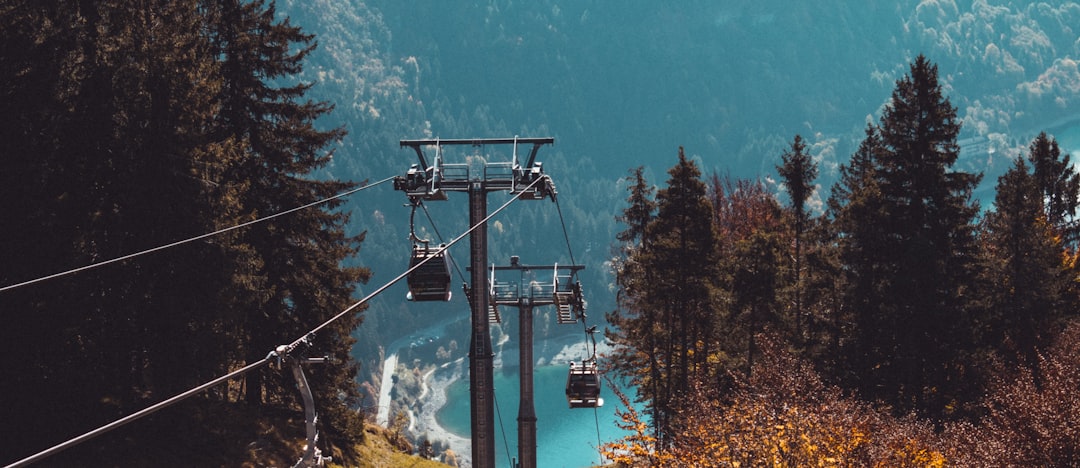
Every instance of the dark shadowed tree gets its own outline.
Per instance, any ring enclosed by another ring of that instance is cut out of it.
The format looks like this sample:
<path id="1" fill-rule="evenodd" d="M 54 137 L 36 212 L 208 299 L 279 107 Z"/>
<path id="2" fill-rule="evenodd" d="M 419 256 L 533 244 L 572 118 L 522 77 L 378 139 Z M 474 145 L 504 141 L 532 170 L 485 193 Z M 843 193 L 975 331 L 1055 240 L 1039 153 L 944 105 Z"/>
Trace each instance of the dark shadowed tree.
<path id="1" fill-rule="evenodd" d="M 1030 144 L 1028 158 L 1033 167 L 1035 179 L 1043 199 L 1043 209 L 1048 223 L 1052 226 L 1068 245 L 1073 248 L 1080 239 L 1080 229 L 1075 220 L 1077 207 L 1080 202 L 1080 176 L 1071 165 L 1069 153 L 1062 155 L 1057 140 L 1042 131 Z"/>
<path id="2" fill-rule="evenodd" d="M 987 303 L 987 311 L 980 316 L 981 341 L 1010 364 L 1020 363 L 1031 369 L 1036 364 L 1039 351 L 1045 347 L 1054 334 L 1060 321 L 1074 304 L 1069 298 L 1071 270 L 1065 262 L 1063 241 L 1048 221 L 1044 207 L 1045 198 L 1037 179 L 1022 158 L 1017 158 L 1013 167 L 999 178 L 993 211 L 987 214 L 984 221 L 981 238 L 986 260 L 983 270 L 987 291 L 981 295 Z"/>
<path id="3" fill-rule="evenodd" d="M 645 306 L 640 291 L 645 288 L 646 272 L 640 262 L 640 253 L 646 228 L 653 218 L 656 206 L 653 196 L 654 187 L 648 184 L 644 176 L 644 168 L 640 166 L 624 179 L 628 182 L 628 205 L 617 219 L 627 227 L 616 236 L 619 241 L 612 264 L 618 289 L 616 309 L 605 315 L 612 328 L 605 329 L 605 336 L 615 345 L 607 360 L 615 372 L 629 379 L 630 383 L 639 388 L 639 400 L 651 405 L 650 397 L 659 393 L 660 369 L 657 359 L 657 338 L 654 328 L 656 309 Z"/>
<path id="4" fill-rule="evenodd" d="M 174 242 L 315 201 L 351 185 L 311 181 L 311 172 L 327 162 L 326 144 L 342 132 L 315 130 L 313 121 L 330 110 L 327 105 L 303 101 L 308 85 L 272 86 L 297 73 L 311 39 L 279 17 L 267 3 L 184 0 L 4 3 L 0 7 L 0 160 L 0 190 L 19 221 L 0 226 L 0 285 L 9 285 Z M 341 262 L 357 251 L 359 239 L 343 234 L 344 216 L 326 205 L 252 229 L 208 238 L 119 263 L 0 293 L 0 309 L 21 312 L 7 317 L 0 338 L 5 354 L 24 356 L 10 363 L 0 392 L 18 403 L 0 425 L 19 455 L 61 441 L 221 375 L 250 359 L 261 359 L 278 344 L 287 343 L 349 304 L 354 284 L 367 276 L 363 269 L 343 268 Z M 143 426 L 80 448 L 79 463 L 123 459 L 122 447 L 146 449 L 165 440 L 177 446 L 223 434 L 229 419 L 206 409 L 237 396 L 219 387 L 159 425 Z M 352 315 L 315 338 L 316 353 L 335 355 L 337 363 L 310 374 L 330 439 L 355 428 L 349 407 L 356 393 L 349 332 L 360 320 Z M 261 396 L 272 403 L 296 401 L 296 391 L 289 374 L 274 374 L 274 385 L 260 385 Z M 185 465 L 221 464 L 210 455 Z"/>
<path id="5" fill-rule="evenodd" d="M 882 116 L 879 127 L 880 147 L 875 140 L 863 146 L 877 148 L 873 157 L 872 185 L 847 187 L 850 209 L 873 208 L 865 220 L 851 215 L 840 237 L 853 239 L 846 241 L 845 261 L 855 276 L 848 300 L 856 317 L 851 374 L 864 396 L 889 402 L 898 411 L 917 410 L 934 417 L 943 417 L 955 410 L 957 401 L 974 398 L 964 359 L 973 344 L 968 332 L 962 326 L 967 318 L 967 297 L 973 290 L 976 263 L 973 220 L 979 209 L 970 194 L 982 176 L 953 170 L 960 149 L 955 141 L 960 129 L 955 110 L 938 84 L 937 67 L 920 55 L 911 65 L 909 74 L 898 80 L 891 99 Z M 849 223 L 874 223 L 868 231 Z"/>
<path id="6" fill-rule="evenodd" d="M 94 2 L 7 2 L 0 14 L 0 87 L 2 195 L 15 211 L 0 232 L 0 256 L 5 257 L 0 283 L 8 285 L 143 250 L 213 230 L 230 201 L 218 198 L 224 145 L 209 137 L 217 91 L 216 66 L 194 1 L 150 2 L 139 7 L 120 1 Z M 0 392 L 19 402 L 2 424 L 16 455 L 103 424 L 228 370 L 229 343 L 214 308 L 228 273 L 221 245 L 203 242 L 3 293 L 0 308 L 11 312 L 0 335 L 6 354 L 24 356 L 12 361 Z M 96 450 L 107 453 L 113 445 L 103 440 Z"/>
<path id="7" fill-rule="evenodd" d="M 264 1 L 218 0 L 211 2 L 215 54 L 221 58 L 223 87 L 217 129 L 220 139 L 240 142 L 242 156 L 228 170 L 225 177 L 248 184 L 238 196 L 244 211 L 237 215 L 259 216 L 311 203 L 353 187 L 349 183 L 313 180 L 311 173 L 327 164 L 333 155 L 323 149 L 345 133 L 339 129 L 326 131 L 315 128 L 314 121 L 332 110 L 330 104 L 303 100 L 311 84 L 279 84 L 300 73 L 304 59 L 314 47 L 313 38 L 277 15 L 273 4 Z M 333 211 L 341 202 L 336 200 L 315 210 L 306 210 L 251 227 L 236 239 L 236 252 L 244 267 L 235 278 L 233 300 L 243 329 L 243 358 L 249 362 L 260 358 L 277 345 L 287 343 L 349 306 L 353 285 L 370 277 L 367 269 L 343 267 L 342 262 L 356 253 L 363 236 L 346 236 L 347 214 Z M 357 404 L 356 367 L 349 354 L 354 341 L 350 332 L 360 324 L 360 314 L 350 314 L 323 330 L 314 343 L 314 353 L 331 355 L 336 363 L 322 367 L 309 378 L 333 441 L 358 425 L 349 407 Z M 285 396 L 290 402 L 296 393 L 291 382 L 276 376 L 268 380 L 261 372 L 252 372 L 246 382 L 246 401 L 257 404 L 269 397 L 273 401 Z"/>
<path id="8" fill-rule="evenodd" d="M 796 340 L 805 341 L 803 334 L 804 319 L 803 304 L 803 262 L 802 242 L 808 219 L 806 203 L 815 190 L 814 182 L 818 174 L 818 167 L 810 155 L 806 153 L 806 146 L 800 135 L 796 135 L 789 149 L 782 154 L 782 164 L 776 167 L 791 201 L 791 210 L 794 221 L 794 231 L 792 263 L 793 278 L 792 287 L 794 292 L 793 313 Z"/>
<path id="9" fill-rule="evenodd" d="M 627 336 L 632 342 L 627 346 L 647 355 L 649 369 L 648 384 L 639 388 L 644 400 L 648 402 L 655 433 L 662 448 L 668 428 L 673 401 L 686 392 L 689 376 L 713 371 L 709 364 L 710 344 L 715 322 L 713 298 L 717 289 L 716 266 L 716 237 L 712 222 L 712 207 L 696 164 L 687 158 L 680 147 L 678 163 L 669 170 L 668 185 L 657 192 L 657 212 L 645 228 L 640 249 L 627 262 L 633 262 L 640 279 L 636 289 L 621 291 L 632 301 L 637 315 L 624 317 L 623 323 L 627 324 Z"/>

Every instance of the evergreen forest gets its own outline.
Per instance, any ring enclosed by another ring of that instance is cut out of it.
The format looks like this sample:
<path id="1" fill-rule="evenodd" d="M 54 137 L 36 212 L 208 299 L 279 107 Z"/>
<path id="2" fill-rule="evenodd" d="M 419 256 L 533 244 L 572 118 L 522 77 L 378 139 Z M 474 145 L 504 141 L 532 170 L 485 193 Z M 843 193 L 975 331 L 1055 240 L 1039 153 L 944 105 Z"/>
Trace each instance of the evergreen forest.
<path id="1" fill-rule="evenodd" d="M 775 1 L 613 7 L 600 1 L 434 2 L 422 9 L 409 2 L 344 0 L 0 0 L 0 199 L 8 210 L 0 227 L 0 349 L 3 355 L 0 463 L 10 464 L 226 375 L 233 377 L 166 408 L 49 456 L 42 466 L 291 466 L 304 450 L 304 405 L 289 366 L 297 359 L 327 357 L 326 363 L 304 367 L 318 412 L 319 448 L 340 464 L 365 466 L 356 448 L 369 436 L 382 363 L 392 344 L 449 315 L 434 306 L 406 301 L 403 284 L 362 305 L 356 301 L 403 270 L 411 227 L 403 195 L 380 186 L 414 162 L 400 138 L 556 137 L 557 144 L 540 155 L 558 190 L 560 205 L 532 203 L 492 222 L 492 259 L 551 252 L 524 262 L 570 264 L 565 247 L 573 242 L 593 320 L 604 331 L 607 398 L 627 435 L 598 447 L 613 466 L 1080 466 L 1080 224 L 1080 174 L 1056 131 L 1075 123 L 1080 90 L 1080 5 L 978 0 L 797 4 Z M 440 206 L 430 216 L 448 235 L 468 229 L 463 211 Z M 395 421 L 401 447 L 422 446 Z M 537 341 L 567 332 L 541 324 Z M 459 358 L 465 348 L 454 342 L 443 358 Z M 457 293 L 449 307 L 468 308 Z"/>
<path id="2" fill-rule="evenodd" d="M 0 232 L 1 284 L 22 286 L 0 292 L 5 324 L 0 339 L 6 356 L 0 393 L 7 402 L 2 424 L 4 463 L 13 462 L 264 358 L 351 304 L 351 292 L 371 275 L 367 269 L 342 264 L 359 250 L 364 234 L 345 234 L 346 215 L 333 200 L 313 209 L 39 283 L 26 282 L 235 226 L 332 196 L 357 184 L 314 179 L 311 173 L 329 160 L 328 143 L 343 136 L 342 129 L 318 129 L 313 123 L 333 106 L 307 98 L 308 83 L 281 84 L 300 70 L 314 39 L 276 14 L 273 2 L 236 0 L 122 1 L 5 1 L 0 9 L 0 140 L 4 140 L 0 184 L 9 216 Z M 298 454 L 303 421 L 298 392 L 288 373 L 263 366 L 196 396 L 194 402 L 172 407 L 49 459 L 55 466 L 193 466 L 236 465 L 246 460 L 275 463 L 276 453 Z M 321 414 L 323 441 L 347 452 L 363 435 L 358 405 L 357 365 L 350 355 L 359 313 L 330 324 L 310 340 L 312 355 L 334 358 L 308 377 Z"/>
<path id="3" fill-rule="evenodd" d="M 609 314 L 608 338 L 617 346 L 607 361 L 614 372 L 635 382 L 637 395 L 620 395 L 626 408 L 622 422 L 633 434 L 606 446 L 608 456 L 626 466 L 945 466 L 1070 466 L 1078 463 L 1078 439 L 1072 423 L 1080 405 L 1073 390 L 1080 380 L 1077 262 L 1080 177 L 1054 138 L 1042 132 L 997 182 L 993 206 L 983 211 L 971 195 L 983 174 L 957 170 L 959 121 L 938 80 L 938 66 L 919 55 L 896 86 L 879 122 L 866 127 L 864 138 L 828 194 L 828 210 L 813 216 L 805 209 L 819 171 L 801 136 L 795 135 L 775 170 L 787 193 L 785 204 L 760 181 L 712 175 L 706 178 L 681 148 L 664 186 L 654 189 L 636 168 L 630 174 L 615 269 L 619 290 L 618 308 Z M 645 414 L 637 414 L 629 404 L 632 397 L 645 404 Z"/>

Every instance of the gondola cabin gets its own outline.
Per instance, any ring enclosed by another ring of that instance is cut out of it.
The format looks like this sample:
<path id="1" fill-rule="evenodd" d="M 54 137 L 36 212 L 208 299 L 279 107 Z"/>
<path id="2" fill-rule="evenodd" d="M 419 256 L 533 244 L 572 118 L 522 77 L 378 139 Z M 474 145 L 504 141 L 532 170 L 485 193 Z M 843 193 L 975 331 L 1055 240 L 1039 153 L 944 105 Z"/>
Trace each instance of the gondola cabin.
<path id="1" fill-rule="evenodd" d="M 425 263 L 414 270 L 407 276 L 407 282 L 408 288 L 407 299 L 411 301 L 449 301 L 452 294 L 450 289 L 451 277 L 447 260 L 442 245 L 438 248 L 430 248 L 426 245 L 417 245 L 413 247 L 409 265 L 410 270 L 427 259 Z"/>
<path id="2" fill-rule="evenodd" d="M 587 361 L 579 364 L 571 362 L 566 385 L 566 396 L 570 408 L 594 408 L 603 406 L 603 400 L 600 396 L 601 384 L 596 361 Z"/>

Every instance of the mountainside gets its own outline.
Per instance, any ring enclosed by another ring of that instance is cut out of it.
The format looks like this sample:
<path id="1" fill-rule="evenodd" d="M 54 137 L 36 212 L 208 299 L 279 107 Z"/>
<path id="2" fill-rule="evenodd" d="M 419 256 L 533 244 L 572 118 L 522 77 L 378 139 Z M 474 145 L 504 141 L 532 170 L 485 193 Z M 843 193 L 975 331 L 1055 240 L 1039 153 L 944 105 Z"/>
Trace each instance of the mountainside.
<path id="1" fill-rule="evenodd" d="M 1080 5 L 1021 2 L 951 1 L 866 2 L 856 7 L 846 2 L 719 2 L 489 1 L 485 2 L 289 1 L 279 3 L 280 11 L 318 38 L 319 47 L 310 57 L 302 78 L 317 82 L 312 94 L 338 106 L 325 124 L 347 128 L 328 177 L 375 180 L 403 174 L 416 157 L 397 146 L 399 138 L 454 137 L 554 136 L 556 146 L 542 149 L 538 157 L 559 188 L 559 210 L 547 203 L 520 203 L 499 218 L 501 230 L 492 230 L 493 263 L 515 253 L 529 263 L 569 262 L 558 210 L 566 221 L 575 262 L 588 266 L 582 277 L 593 318 L 614 307 L 611 281 L 604 265 L 617 228 L 613 219 L 625 200 L 623 177 L 629 168 L 644 164 L 649 182 L 659 183 L 681 144 L 706 172 L 729 173 L 737 177 L 772 178 L 784 147 L 798 132 L 821 167 L 820 187 L 810 206 L 816 207 L 855 148 L 867 121 L 875 121 L 895 82 L 919 52 L 939 64 L 943 86 L 964 122 L 961 138 L 967 147 L 960 168 L 986 171 L 989 185 L 1038 131 L 1066 124 L 1079 97 Z M 387 190 L 366 192 L 350 202 L 353 230 L 369 232 L 359 261 L 373 269 L 372 289 L 403 271 L 408 250 L 408 212 L 403 195 Z M 400 285 L 375 300 L 361 331 L 361 353 L 373 353 L 375 343 L 406 333 L 416 317 L 463 312 L 467 307 L 461 299 L 434 309 L 404 302 Z M 446 240 L 466 230 L 465 201 L 453 199 L 427 206 Z M 463 246 L 453 252 L 463 260 L 467 254 Z"/>

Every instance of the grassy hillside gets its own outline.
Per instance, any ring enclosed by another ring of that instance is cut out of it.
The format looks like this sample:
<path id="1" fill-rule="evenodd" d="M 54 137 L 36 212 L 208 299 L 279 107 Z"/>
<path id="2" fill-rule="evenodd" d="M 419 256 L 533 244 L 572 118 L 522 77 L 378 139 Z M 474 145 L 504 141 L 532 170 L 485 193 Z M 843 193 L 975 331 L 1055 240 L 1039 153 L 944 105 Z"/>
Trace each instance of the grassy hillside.
<path id="1" fill-rule="evenodd" d="M 432 468 L 451 466 L 437 461 L 429 460 L 402 451 L 411 449 L 406 443 L 396 443 L 397 437 L 391 432 L 378 426 L 370 425 L 366 429 L 366 437 L 363 445 L 357 447 L 358 459 L 354 462 L 350 461 L 344 465 L 333 464 L 330 466 L 344 466 L 364 468 L 389 467 Z"/>

